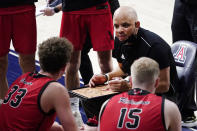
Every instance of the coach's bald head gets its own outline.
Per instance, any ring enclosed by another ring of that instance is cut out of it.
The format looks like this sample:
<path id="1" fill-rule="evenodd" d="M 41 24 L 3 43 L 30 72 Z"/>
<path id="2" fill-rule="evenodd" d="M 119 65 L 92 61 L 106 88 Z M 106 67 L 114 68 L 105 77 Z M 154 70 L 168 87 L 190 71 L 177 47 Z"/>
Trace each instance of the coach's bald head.
<path id="1" fill-rule="evenodd" d="M 136 12 L 132 7 L 128 6 L 122 6 L 120 7 L 115 11 L 114 16 L 113 18 L 116 19 L 119 17 L 128 17 L 126 18 L 131 19 L 135 21 L 138 21 L 137 13 Z"/>
<path id="2" fill-rule="evenodd" d="M 131 7 L 127 6 L 122 6 L 120 7 L 115 11 L 113 19 L 115 34 L 118 39 L 123 42 L 127 40 L 130 36 L 135 35 L 138 33 L 138 30 L 140 26 L 140 22 L 138 20 L 137 14 L 135 10 Z"/>

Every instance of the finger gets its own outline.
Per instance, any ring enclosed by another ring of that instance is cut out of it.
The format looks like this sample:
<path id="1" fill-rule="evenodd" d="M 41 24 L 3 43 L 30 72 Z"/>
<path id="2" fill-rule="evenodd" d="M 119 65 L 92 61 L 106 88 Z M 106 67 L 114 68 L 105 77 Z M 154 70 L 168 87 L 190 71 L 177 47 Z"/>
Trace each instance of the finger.
<path id="1" fill-rule="evenodd" d="M 122 92 L 122 90 L 118 88 L 110 88 L 111 91 L 116 92 Z"/>
<path id="2" fill-rule="evenodd" d="M 119 84 L 120 82 L 120 80 L 111 80 L 107 83 L 109 83 L 109 85 L 114 84 Z"/>
<path id="3" fill-rule="evenodd" d="M 110 86 L 110 88 L 109 86 L 110 90 L 115 92 L 116 90 L 117 92 L 117 88 L 114 86 Z"/>
<path id="4" fill-rule="evenodd" d="M 95 86 L 94 82 L 91 80 L 89 83 L 90 88 L 91 87 Z"/>
<path id="5" fill-rule="evenodd" d="M 121 84 L 117 83 L 119 84 L 116 84 L 112 83 L 114 84 L 109 84 L 110 89 L 113 91 L 117 91 L 121 89 Z"/>
<path id="6" fill-rule="evenodd" d="M 112 80 L 121 80 L 123 78 L 119 77 L 113 77 Z"/>
<path id="7" fill-rule="evenodd" d="M 110 87 L 108 87 L 100 90 L 104 91 L 109 91 L 110 89 Z"/>
<path id="8" fill-rule="evenodd" d="M 120 84 L 110 84 L 110 88 L 116 89 L 121 87 Z"/>

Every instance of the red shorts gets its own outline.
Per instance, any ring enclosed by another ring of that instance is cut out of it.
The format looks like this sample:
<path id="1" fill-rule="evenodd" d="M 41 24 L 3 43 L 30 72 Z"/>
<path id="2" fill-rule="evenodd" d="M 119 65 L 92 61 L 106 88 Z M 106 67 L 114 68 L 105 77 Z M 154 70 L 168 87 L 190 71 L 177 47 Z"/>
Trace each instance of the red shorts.
<path id="1" fill-rule="evenodd" d="M 101 5 L 85 9 L 78 11 L 67 12 L 63 12 L 61 24 L 60 37 L 65 37 L 72 42 L 73 45 L 75 50 L 81 50 L 85 41 L 87 34 L 88 33 L 89 33 L 91 40 L 92 45 L 94 50 L 97 51 L 104 51 L 113 49 L 114 45 L 113 28 L 113 24 L 112 17 L 108 3 L 106 3 Z M 103 9 L 97 8 L 100 7 L 105 7 L 107 6 L 107 8 Z M 102 6 L 105 5 L 107 5 L 106 6 Z"/>
<path id="2" fill-rule="evenodd" d="M 11 40 L 12 40 L 15 51 L 16 51 L 23 54 L 31 54 L 35 53 L 36 49 L 37 38 L 36 29 L 35 7 L 36 6 L 24 6 L 24 8 L 19 8 L 25 11 L 23 12 L 22 10 L 20 13 L 16 13 L 5 15 L 0 15 L 0 56 L 4 56 L 5 55 L 9 52 L 10 44 Z M 14 7 L 10 7 L 10 8 L 12 11 Z M 8 10 L 8 8 L 5 9 Z M 0 11 L 1 13 L 1 9 Z"/>

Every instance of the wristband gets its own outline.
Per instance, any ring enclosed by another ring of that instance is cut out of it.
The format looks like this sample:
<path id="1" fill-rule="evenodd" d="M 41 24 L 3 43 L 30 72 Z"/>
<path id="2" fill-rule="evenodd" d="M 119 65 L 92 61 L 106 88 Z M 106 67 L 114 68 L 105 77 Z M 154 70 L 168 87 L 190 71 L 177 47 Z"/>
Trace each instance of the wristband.
<path id="1" fill-rule="evenodd" d="M 106 79 L 105 83 L 106 82 L 109 81 L 109 74 L 104 74 L 104 75 Z"/>
<path id="2" fill-rule="evenodd" d="M 59 8 L 55 7 L 54 10 L 55 13 L 57 13 L 61 10 Z"/>

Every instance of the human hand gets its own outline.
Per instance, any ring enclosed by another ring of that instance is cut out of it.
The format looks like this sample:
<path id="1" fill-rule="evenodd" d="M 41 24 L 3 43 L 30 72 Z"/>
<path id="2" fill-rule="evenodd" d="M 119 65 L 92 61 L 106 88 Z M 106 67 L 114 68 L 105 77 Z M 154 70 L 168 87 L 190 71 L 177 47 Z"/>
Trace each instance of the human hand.
<path id="1" fill-rule="evenodd" d="M 49 16 L 51 16 L 55 14 L 54 9 L 54 7 L 46 7 L 43 9 L 39 11 L 44 13 L 44 15 Z"/>
<path id="2" fill-rule="evenodd" d="M 99 74 L 94 75 L 92 78 L 91 78 L 89 82 L 89 86 L 91 87 L 95 86 L 99 84 L 104 84 L 106 82 L 106 78 L 105 75 Z"/>
<path id="3" fill-rule="evenodd" d="M 114 77 L 116 78 L 112 78 L 112 80 L 108 82 L 110 90 L 114 91 L 115 92 L 124 92 L 129 90 L 131 86 L 130 85 L 127 81 L 120 77 Z"/>

